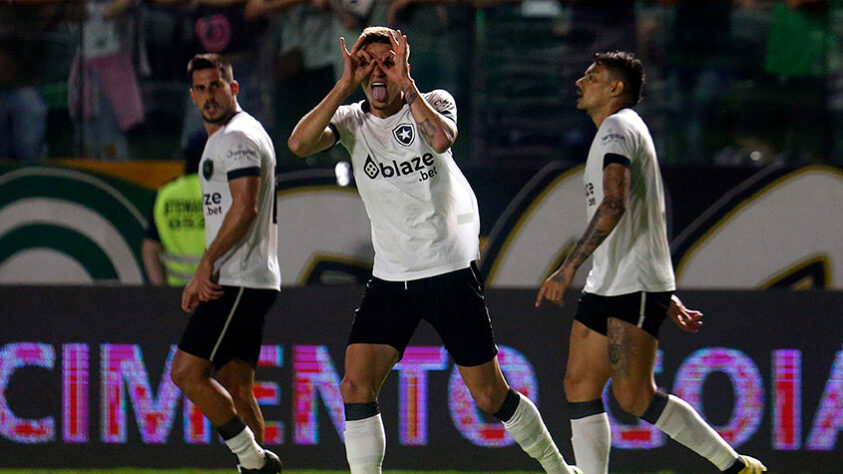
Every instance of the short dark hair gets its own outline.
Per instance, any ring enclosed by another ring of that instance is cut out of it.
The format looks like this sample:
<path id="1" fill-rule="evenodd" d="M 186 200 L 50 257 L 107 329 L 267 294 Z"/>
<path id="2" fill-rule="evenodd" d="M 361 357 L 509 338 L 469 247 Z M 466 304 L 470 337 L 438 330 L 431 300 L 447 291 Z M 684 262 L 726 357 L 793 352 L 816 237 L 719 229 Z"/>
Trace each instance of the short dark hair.
<path id="1" fill-rule="evenodd" d="M 633 106 L 638 104 L 641 100 L 643 88 L 646 80 L 643 68 L 643 64 L 633 53 L 621 51 L 613 51 L 609 52 L 595 53 L 594 58 L 594 63 L 606 67 L 609 71 L 611 75 L 618 76 L 620 80 L 624 83 L 624 90 Z"/>
<path id="2" fill-rule="evenodd" d="M 224 60 L 219 54 L 211 53 L 197 54 L 188 62 L 187 69 L 188 80 L 192 85 L 193 75 L 194 71 L 209 69 L 217 69 L 220 73 L 221 78 L 228 83 L 234 82 L 233 69 L 230 63 Z"/>

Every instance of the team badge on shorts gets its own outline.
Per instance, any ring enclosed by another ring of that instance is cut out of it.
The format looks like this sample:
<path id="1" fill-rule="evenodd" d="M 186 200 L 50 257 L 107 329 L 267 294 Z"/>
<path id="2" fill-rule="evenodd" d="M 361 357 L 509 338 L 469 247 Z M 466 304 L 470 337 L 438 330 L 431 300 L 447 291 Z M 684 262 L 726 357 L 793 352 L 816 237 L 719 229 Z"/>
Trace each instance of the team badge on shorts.
<path id="1" fill-rule="evenodd" d="M 214 165 L 212 159 L 208 159 L 203 162 L 202 167 L 202 174 L 206 181 L 210 179 L 213 174 L 214 169 Z"/>
<path id="2" fill-rule="evenodd" d="M 413 142 L 415 137 L 414 128 L 409 124 L 400 124 L 392 131 L 393 135 L 398 142 L 403 146 L 410 146 Z"/>

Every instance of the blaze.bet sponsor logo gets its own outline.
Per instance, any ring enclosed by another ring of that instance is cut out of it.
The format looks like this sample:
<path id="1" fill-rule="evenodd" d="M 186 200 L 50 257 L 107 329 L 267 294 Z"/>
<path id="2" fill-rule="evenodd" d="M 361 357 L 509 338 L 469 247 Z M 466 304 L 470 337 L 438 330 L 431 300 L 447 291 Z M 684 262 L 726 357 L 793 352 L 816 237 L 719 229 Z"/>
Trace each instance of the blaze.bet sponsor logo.
<path id="1" fill-rule="evenodd" d="M 434 157 L 430 152 L 423 155 L 414 157 L 405 161 L 399 162 L 393 160 L 389 163 L 375 162 L 371 155 L 368 155 L 364 164 L 363 169 L 366 175 L 371 179 L 375 179 L 379 176 L 386 178 L 390 178 L 410 175 L 417 172 L 419 177 L 418 181 L 424 181 L 437 175 L 438 171 L 434 165 Z"/>
<path id="2" fill-rule="evenodd" d="M 203 200 L 205 207 L 206 214 L 209 215 L 222 214 L 222 197 L 220 193 L 216 192 L 212 193 L 203 193 Z"/>

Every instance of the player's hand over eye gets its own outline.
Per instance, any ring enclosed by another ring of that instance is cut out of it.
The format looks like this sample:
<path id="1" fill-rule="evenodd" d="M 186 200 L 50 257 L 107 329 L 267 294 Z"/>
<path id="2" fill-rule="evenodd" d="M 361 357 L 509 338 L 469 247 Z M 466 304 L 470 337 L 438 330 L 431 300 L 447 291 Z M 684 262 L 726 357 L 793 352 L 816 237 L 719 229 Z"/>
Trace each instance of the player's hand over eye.
<path id="1" fill-rule="evenodd" d="M 341 49 L 344 59 L 344 69 L 343 74 L 340 80 L 347 83 L 349 90 L 352 90 L 361 84 L 371 73 L 377 63 L 373 59 L 367 52 L 361 49 L 360 45 L 365 38 L 362 34 L 352 47 L 351 51 L 347 50 L 344 37 L 340 38 Z"/>
<path id="2" fill-rule="evenodd" d="M 390 41 L 392 49 L 389 51 L 389 55 L 386 59 L 380 58 L 377 59 L 379 67 L 382 69 L 390 81 L 403 87 L 408 85 L 411 79 L 409 73 L 410 69 L 408 61 L 410 50 L 406 35 L 402 35 L 400 29 L 390 34 Z"/>

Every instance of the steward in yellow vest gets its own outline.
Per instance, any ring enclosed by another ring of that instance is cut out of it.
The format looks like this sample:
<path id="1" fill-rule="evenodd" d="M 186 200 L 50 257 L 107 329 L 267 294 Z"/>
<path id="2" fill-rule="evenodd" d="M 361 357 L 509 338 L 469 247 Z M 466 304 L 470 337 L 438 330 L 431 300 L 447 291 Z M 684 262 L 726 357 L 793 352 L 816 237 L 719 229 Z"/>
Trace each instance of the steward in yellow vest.
<path id="1" fill-rule="evenodd" d="M 206 245 L 201 191 L 197 169 L 206 137 L 204 136 L 192 138 L 185 152 L 185 175 L 167 183 L 159 189 L 143 243 L 142 254 L 145 268 L 150 284 L 157 286 L 186 286 L 193 277 Z"/>
<path id="2" fill-rule="evenodd" d="M 185 286 L 194 275 L 200 259 L 205 249 L 205 237 L 202 204 L 202 195 L 197 173 L 175 179 L 160 190 L 154 206 L 154 218 L 163 248 L 162 259 L 166 268 L 168 284 L 172 286 Z"/>

